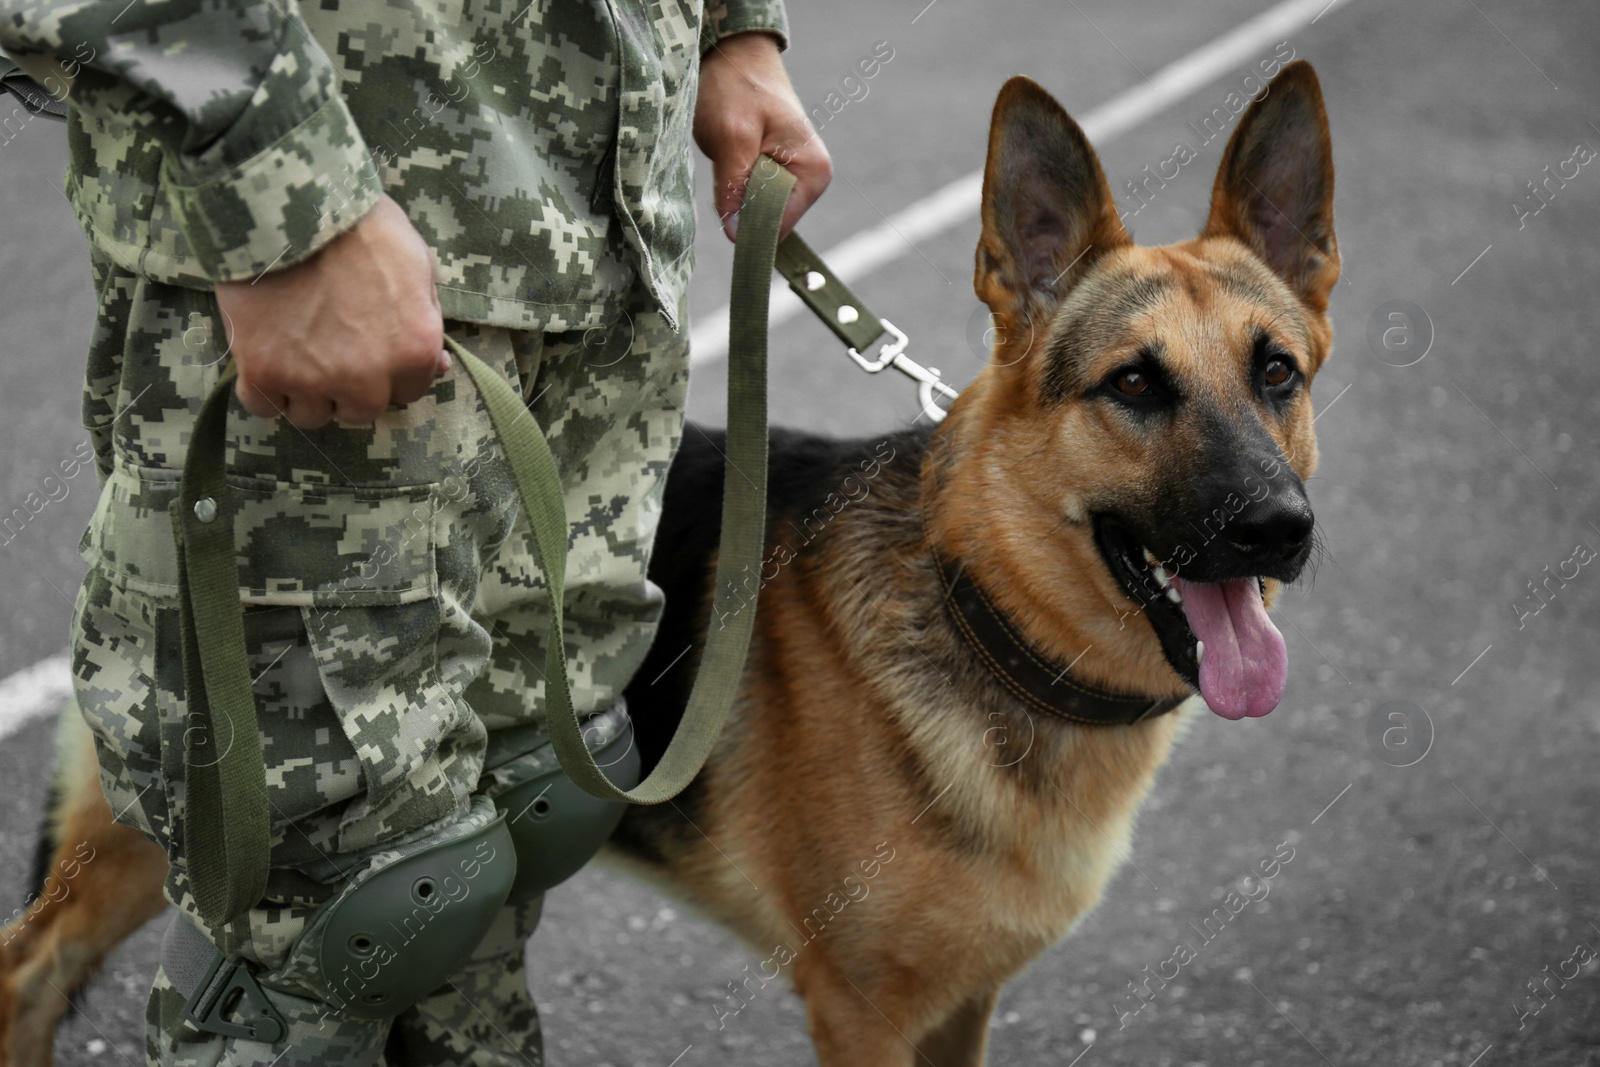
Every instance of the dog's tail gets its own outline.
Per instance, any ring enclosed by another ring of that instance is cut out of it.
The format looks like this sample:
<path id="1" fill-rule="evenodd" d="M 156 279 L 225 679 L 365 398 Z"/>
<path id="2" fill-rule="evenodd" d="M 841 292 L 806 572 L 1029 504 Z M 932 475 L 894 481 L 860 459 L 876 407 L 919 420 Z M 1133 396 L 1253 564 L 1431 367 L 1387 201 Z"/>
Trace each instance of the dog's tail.
<path id="1" fill-rule="evenodd" d="M 81 993 L 111 950 L 165 907 L 162 892 L 166 874 L 166 856 L 137 830 L 117 825 L 101 790 L 92 736 L 75 702 L 62 710 L 57 739 L 57 758 L 44 818 L 35 847 L 26 905 L 0 931 L 0 1064 L 19 1067 L 49 1064 L 55 1029 L 62 1017 L 81 1006 Z"/>

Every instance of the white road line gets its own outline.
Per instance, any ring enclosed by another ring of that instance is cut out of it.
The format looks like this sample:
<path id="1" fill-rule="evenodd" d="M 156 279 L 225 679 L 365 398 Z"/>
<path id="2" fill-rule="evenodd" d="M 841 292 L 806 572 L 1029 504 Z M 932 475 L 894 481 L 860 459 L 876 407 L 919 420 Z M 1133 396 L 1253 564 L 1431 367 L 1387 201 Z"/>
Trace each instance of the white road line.
<path id="1" fill-rule="evenodd" d="M 70 661 L 66 652 L 47 658 L 0 680 L 0 741 L 35 719 L 57 711 L 71 695 Z"/>
<path id="2" fill-rule="evenodd" d="M 1328 9 L 1327 0 L 1285 0 L 1157 72 L 1153 77 L 1091 111 L 1080 123 L 1088 137 L 1098 145 L 1108 143 L 1234 69 L 1241 68 L 1261 57 L 1257 54 L 1311 23 Z M 983 177 L 981 169 L 964 176 L 828 250 L 822 256 L 847 285 L 899 257 L 919 241 L 943 232 L 977 215 Z M 691 331 L 691 361 L 701 366 L 726 357 L 729 312 L 725 306 L 700 318 Z M 803 306 L 780 278 L 774 281 L 768 321 L 775 326 L 797 315 Z"/>
<path id="3" fill-rule="evenodd" d="M 1090 112 L 1080 123 L 1091 140 L 1102 145 L 1135 128 L 1227 72 L 1258 59 L 1258 52 L 1308 25 L 1326 10 L 1328 0 L 1285 0 L 1157 72 L 1153 77 Z M 912 245 L 975 216 L 981 195 L 982 171 L 978 169 L 826 251 L 823 257 L 845 283 L 853 282 L 899 257 Z M 65 653 L 47 658 L 0 681 L 0 740 L 32 720 L 57 710 L 71 694 L 69 659 Z M 726 357 L 728 312 L 725 306 L 699 319 L 691 334 L 692 363 L 700 366 Z M 796 316 L 803 306 L 780 279 L 774 282 L 769 321 L 775 326 Z"/>

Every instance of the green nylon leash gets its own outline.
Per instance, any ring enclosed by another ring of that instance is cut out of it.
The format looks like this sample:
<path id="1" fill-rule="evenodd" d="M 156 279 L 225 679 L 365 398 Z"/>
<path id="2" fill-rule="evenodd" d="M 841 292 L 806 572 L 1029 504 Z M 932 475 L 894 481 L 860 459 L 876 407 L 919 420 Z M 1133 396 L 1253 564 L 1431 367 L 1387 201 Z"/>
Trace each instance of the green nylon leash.
<path id="1" fill-rule="evenodd" d="M 170 509 L 178 551 L 180 612 L 187 715 L 184 743 L 185 787 L 184 843 L 191 889 L 201 914 L 209 923 L 222 924 L 258 903 L 265 891 L 271 842 L 265 773 L 245 644 L 234 546 L 232 496 L 226 482 L 225 427 L 236 367 L 230 363 L 201 409 L 192 431 L 179 496 Z"/>
<path id="2" fill-rule="evenodd" d="M 449 343 L 480 390 L 519 487 L 549 594 L 552 614 L 545 666 L 545 712 L 552 743 L 565 773 L 585 791 L 602 798 L 642 804 L 662 803 L 683 790 L 703 766 L 737 693 L 756 614 L 738 592 L 737 577 L 759 572 L 765 537 L 767 466 L 767 329 L 770 282 L 782 212 L 795 177 L 763 155 L 754 168 L 741 209 L 730 302 L 729 375 L 724 499 L 712 618 L 725 623 L 709 631 L 687 708 L 662 758 L 645 780 L 629 791 L 610 782 L 585 744 L 570 694 L 562 610 L 568 530 L 557 469 L 543 435 L 519 395 L 496 372 L 453 340 Z"/>
<path id="3" fill-rule="evenodd" d="M 756 612 L 737 591 L 736 578 L 759 570 L 765 537 L 767 461 L 767 305 L 783 210 L 794 176 L 764 155 L 754 168 L 741 212 L 730 303 L 730 353 L 725 490 L 713 617 L 723 624 L 710 631 L 684 718 L 656 769 L 633 790 L 621 790 L 607 778 L 587 748 L 570 696 L 562 610 L 568 538 L 559 474 L 547 442 L 516 388 L 451 339 L 450 346 L 481 393 L 519 489 L 553 608 L 545 669 L 547 726 L 562 768 L 578 785 L 595 796 L 643 804 L 665 802 L 683 789 L 701 769 L 738 691 Z M 170 510 L 179 551 L 179 592 L 188 721 L 184 737 L 185 795 L 184 843 L 192 891 L 202 918 L 211 926 L 226 923 L 255 905 L 265 893 L 271 844 L 265 773 L 244 639 L 233 533 L 233 502 L 226 480 L 226 420 L 235 372 L 231 363 L 200 410 L 188 448 L 180 493 Z"/>

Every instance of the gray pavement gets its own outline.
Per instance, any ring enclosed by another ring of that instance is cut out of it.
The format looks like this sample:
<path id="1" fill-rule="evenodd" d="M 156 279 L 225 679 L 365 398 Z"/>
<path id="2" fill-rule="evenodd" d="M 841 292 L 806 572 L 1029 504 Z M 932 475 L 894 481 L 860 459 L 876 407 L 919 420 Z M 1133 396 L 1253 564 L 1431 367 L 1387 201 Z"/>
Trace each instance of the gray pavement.
<path id="1" fill-rule="evenodd" d="M 1343 0 L 1290 43 L 1319 69 L 1333 127 L 1344 277 L 1333 298 L 1337 351 L 1315 387 L 1324 464 L 1310 487 L 1328 552 L 1315 577 L 1285 597 L 1278 615 L 1292 652 L 1285 703 L 1265 720 L 1197 720 L 1160 778 L 1130 858 L 1097 912 L 1007 989 L 994 1022 L 992 1062 L 1099 1065 L 1574 1066 L 1600 1064 L 1600 967 L 1592 963 L 1519 1024 L 1531 981 L 1600 939 L 1600 866 L 1592 832 L 1600 801 L 1600 705 L 1589 679 L 1600 634 L 1600 574 L 1586 565 L 1535 615 L 1526 585 L 1600 539 L 1600 366 L 1593 339 L 1600 324 L 1600 160 L 1583 166 L 1539 213 L 1525 186 L 1600 140 L 1600 10 L 1591 1 Z M 1264 8 L 1262 0 L 1195 3 L 855 3 L 793 3 L 792 73 L 803 101 L 817 102 L 881 39 L 896 51 L 869 88 L 823 128 L 839 177 L 802 229 L 822 249 L 980 165 L 992 97 L 1007 75 L 1029 73 L 1080 115 Z M 554 893 L 531 950 L 552 1063 L 578 1065 L 813 1063 L 797 999 L 770 988 L 718 1031 L 712 1006 L 757 956 L 643 886 L 591 868 Z M 93 303 L 80 236 L 58 192 L 64 156 L 57 129 L 34 123 L 0 149 L 0 507 L 9 512 L 78 446 L 77 388 Z M 73 549 L 95 496 L 85 472 L 0 551 L 12 608 L 0 622 L 0 675 L 64 648 L 69 598 L 82 571 Z M 982 360 L 968 343 L 975 220 L 919 244 L 856 288 L 913 335 L 916 354 L 966 381 Z M 861 376 L 814 322 L 795 320 L 775 341 L 775 418 L 852 435 L 901 425 L 915 413 L 906 385 Z M 149 929 L 119 952 L 60 1041 L 59 1064 L 139 1062 L 141 1002 L 156 943 Z M 0 743 L 0 899 L 17 900 L 50 762 L 50 724 L 39 721 Z M 1285 841 L 1296 850 L 1264 901 L 1249 907 L 1137 1015 L 1118 1020 L 1126 983 L 1168 957 L 1243 872 Z M 1243 77 L 1229 74 L 1101 150 L 1113 186 L 1159 160 Z M 1179 239 L 1199 226 L 1221 145 L 1214 141 L 1133 222 L 1141 242 Z M 1368 346 L 1368 322 L 1397 300 L 1425 312 L 1432 346 L 1417 364 Z M 692 308 L 701 314 L 721 304 L 729 255 L 721 235 L 706 227 Z M 714 421 L 724 376 L 713 366 L 697 377 L 691 411 Z"/>

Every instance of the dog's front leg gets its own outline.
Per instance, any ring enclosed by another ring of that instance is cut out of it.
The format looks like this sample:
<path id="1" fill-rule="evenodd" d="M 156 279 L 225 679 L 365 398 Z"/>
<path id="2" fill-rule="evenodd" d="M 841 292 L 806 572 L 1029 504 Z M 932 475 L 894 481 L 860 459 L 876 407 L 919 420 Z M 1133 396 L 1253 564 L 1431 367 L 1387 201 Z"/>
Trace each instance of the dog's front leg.
<path id="1" fill-rule="evenodd" d="M 982 1067 L 985 1061 L 985 1052 L 990 1020 L 999 992 L 997 988 L 967 1000 L 916 1042 L 921 1055 L 919 1063 L 935 1067 Z"/>
<path id="2" fill-rule="evenodd" d="M 925 1062 L 906 1033 L 908 1019 L 899 1000 L 876 988 L 870 993 L 827 964 L 813 957 L 808 968 L 804 959 L 796 966 L 795 987 L 807 1004 L 810 1030 L 820 1067 L 908 1067 Z"/>

